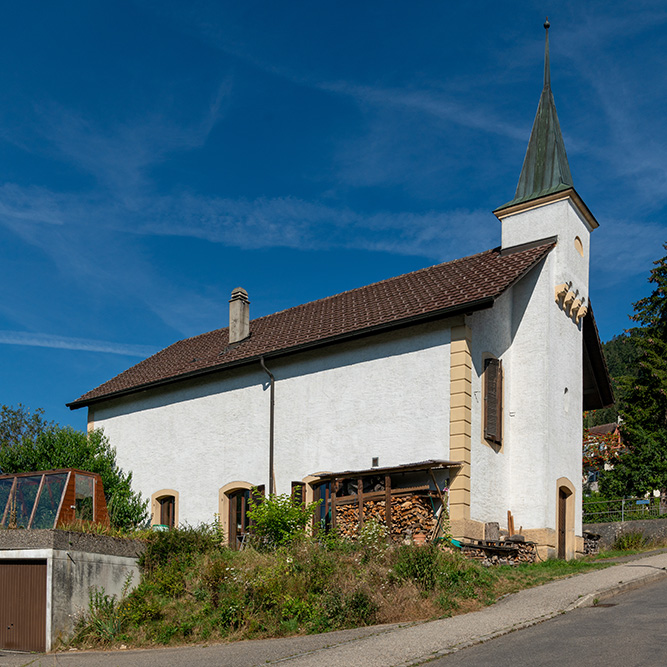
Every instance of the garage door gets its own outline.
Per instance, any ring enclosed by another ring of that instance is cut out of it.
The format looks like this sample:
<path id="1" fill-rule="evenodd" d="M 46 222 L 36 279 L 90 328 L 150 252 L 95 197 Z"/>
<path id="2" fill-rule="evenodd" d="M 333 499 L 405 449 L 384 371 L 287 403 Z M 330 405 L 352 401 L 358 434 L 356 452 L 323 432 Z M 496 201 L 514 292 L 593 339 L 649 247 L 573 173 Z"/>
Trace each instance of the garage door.
<path id="1" fill-rule="evenodd" d="M 7 560 L 0 560 L 0 648 L 7 649 L 45 652 L 46 626 L 46 561 L 34 560 L 29 561 Z"/>

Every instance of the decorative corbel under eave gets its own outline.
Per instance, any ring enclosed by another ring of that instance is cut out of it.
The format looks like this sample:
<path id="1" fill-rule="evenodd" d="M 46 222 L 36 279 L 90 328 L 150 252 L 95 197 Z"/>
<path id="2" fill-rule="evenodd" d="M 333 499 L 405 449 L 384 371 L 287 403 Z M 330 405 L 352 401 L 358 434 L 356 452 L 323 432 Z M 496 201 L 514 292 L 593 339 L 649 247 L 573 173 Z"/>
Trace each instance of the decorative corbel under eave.
<path id="1" fill-rule="evenodd" d="M 576 293 L 570 289 L 567 293 L 564 299 L 563 303 L 563 307 L 565 311 L 569 313 L 571 308 L 572 303 L 576 300 Z"/>
<path id="2" fill-rule="evenodd" d="M 588 307 L 586 305 L 582 305 L 577 311 L 575 320 L 576 324 L 579 324 L 582 318 L 586 315 L 588 311 Z"/>
<path id="3" fill-rule="evenodd" d="M 578 298 L 571 304 L 571 305 L 567 314 L 571 317 L 575 316 L 579 309 L 582 305 L 582 300 Z"/>
<path id="4" fill-rule="evenodd" d="M 556 286 L 555 291 L 555 301 L 560 304 L 562 300 L 567 293 L 570 285 L 567 283 L 563 283 Z"/>

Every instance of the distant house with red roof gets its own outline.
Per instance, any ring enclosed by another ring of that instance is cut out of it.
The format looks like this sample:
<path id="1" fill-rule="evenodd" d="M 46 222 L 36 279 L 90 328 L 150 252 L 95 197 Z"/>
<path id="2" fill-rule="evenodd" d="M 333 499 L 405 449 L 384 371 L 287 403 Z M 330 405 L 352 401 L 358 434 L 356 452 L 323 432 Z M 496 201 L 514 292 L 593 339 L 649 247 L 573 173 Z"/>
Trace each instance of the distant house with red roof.
<path id="1" fill-rule="evenodd" d="M 598 483 L 600 472 L 612 469 L 616 460 L 624 450 L 620 426 L 619 422 L 613 422 L 605 424 L 594 426 L 584 430 L 583 443 L 583 482 L 585 490 L 594 492 L 599 490 Z"/>
<path id="2" fill-rule="evenodd" d="M 526 537 L 539 543 L 546 554 L 572 557 L 581 546 L 581 411 L 607 406 L 614 400 L 589 299 L 589 235 L 599 225 L 574 188 L 550 87 L 547 44 L 544 87 L 514 200 L 493 211 L 503 228 L 501 246 L 472 256 L 427 268 L 253 320 L 249 318 L 249 297 L 240 287 L 232 292 L 229 326 L 175 343 L 70 403 L 71 409 L 87 408 L 90 428 L 102 427 L 116 449 L 120 466 L 131 470 L 138 488 L 152 499 L 153 522 L 169 524 L 209 522 L 217 512 L 231 543 L 247 529 L 247 508 L 252 487 L 282 494 L 301 484 L 308 499 L 321 498 L 320 517 L 334 517 L 343 479 L 347 493 L 378 500 L 393 485 L 420 489 L 436 498 L 447 487 L 452 534 L 458 538 L 483 539 L 489 523 L 504 526 L 509 509 Z"/>

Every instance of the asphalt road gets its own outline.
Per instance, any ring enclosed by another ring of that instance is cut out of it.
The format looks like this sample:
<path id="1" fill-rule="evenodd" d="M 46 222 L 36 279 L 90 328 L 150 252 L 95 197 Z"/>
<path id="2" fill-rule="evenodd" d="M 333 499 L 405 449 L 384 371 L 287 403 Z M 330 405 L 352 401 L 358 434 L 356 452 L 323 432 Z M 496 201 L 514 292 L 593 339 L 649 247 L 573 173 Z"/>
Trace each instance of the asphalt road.
<path id="1" fill-rule="evenodd" d="M 667 578 L 633 591 L 617 595 L 596 606 L 578 609 L 545 622 L 457 652 L 428 663 L 428 667 L 478 667 L 484 665 L 526 665 L 532 667 L 561 667 L 571 665 L 595 665 L 633 667 L 664 667 L 667 663 Z"/>

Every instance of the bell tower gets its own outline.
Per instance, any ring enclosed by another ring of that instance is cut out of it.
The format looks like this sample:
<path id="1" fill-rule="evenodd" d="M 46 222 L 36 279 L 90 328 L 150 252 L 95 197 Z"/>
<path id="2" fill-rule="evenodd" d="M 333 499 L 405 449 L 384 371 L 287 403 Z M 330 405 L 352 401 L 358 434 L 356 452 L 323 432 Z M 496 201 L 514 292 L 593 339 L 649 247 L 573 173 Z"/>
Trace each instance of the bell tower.
<path id="1" fill-rule="evenodd" d="M 501 245 L 504 250 L 552 237 L 558 243 L 553 253 L 556 257 L 554 278 L 562 290 L 568 285 L 561 298 L 570 298 L 582 308 L 588 304 L 588 278 L 590 234 L 599 224 L 575 189 L 559 122 L 551 86 L 549 47 L 549 19 L 544 24 L 545 31 L 544 83 L 514 199 L 495 210 L 494 214 L 502 222 Z"/>
<path id="2" fill-rule="evenodd" d="M 502 253 L 509 253 L 532 244 L 549 242 L 555 245 L 538 267 L 515 288 L 511 307 L 514 333 L 510 350 L 505 354 L 506 368 L 505 382 L 509 405 L 506 453 L 508 457 L 509 481 L 508 509 L 521 518 L 527 538 L 546 546 L 548 554 L 572 557 L 581 538 L 581 456 L 583 393 L 583 322 L 589 309 L 589 275 L 590 235 L 599 224 L 575 189 L 551 88 L 549 52 L 549 20 L 544 25 L 546 30 L 543 87 L 514 198 L 494 211 L 502 226 Z"/>

